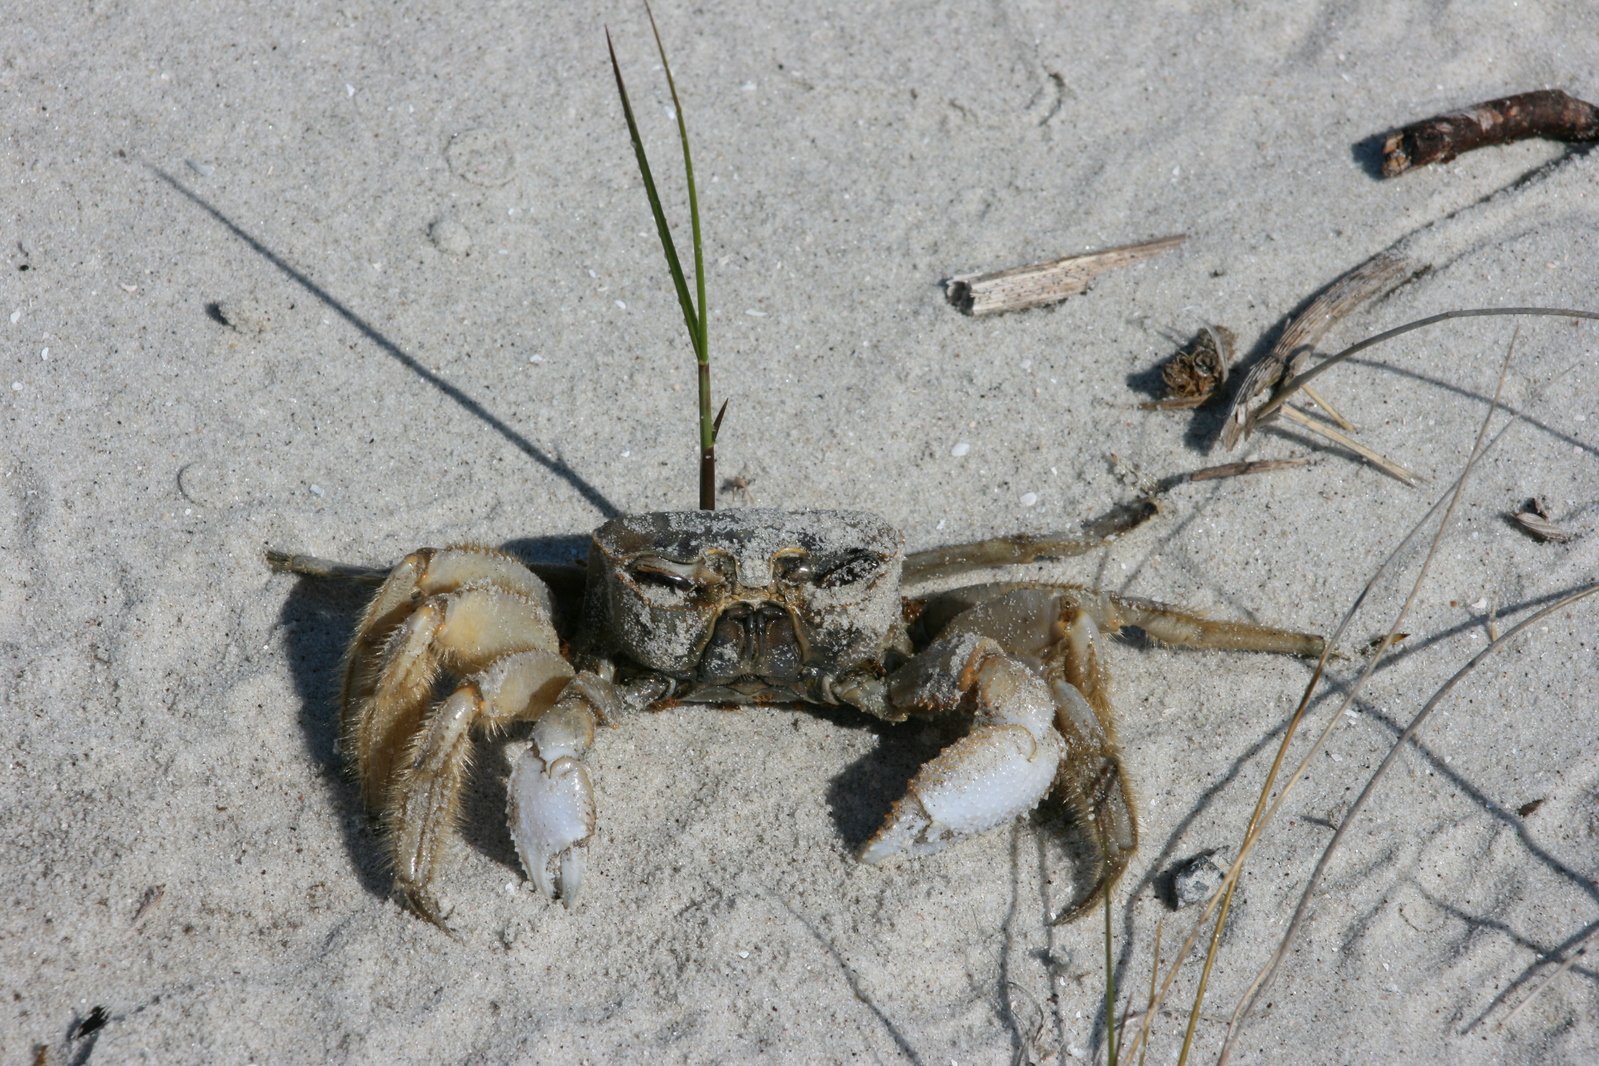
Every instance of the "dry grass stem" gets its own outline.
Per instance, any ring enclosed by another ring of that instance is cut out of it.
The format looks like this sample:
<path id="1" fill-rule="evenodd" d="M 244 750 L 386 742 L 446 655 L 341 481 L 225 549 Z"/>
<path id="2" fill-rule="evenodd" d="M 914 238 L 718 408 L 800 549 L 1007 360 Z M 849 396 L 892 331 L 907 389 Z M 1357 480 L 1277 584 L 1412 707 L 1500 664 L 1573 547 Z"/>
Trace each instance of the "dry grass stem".
<path id="1" fill-rule="evenodd" d="M 1334 406 L 1318 393 L 1306 385 L 1302 390 L 1307 398 L 1319 408 L 1326 417 L 1346 433 L 1353 433 L 1358 432 L 1358 427 L 1339 412 Z"/>
<path id="2" fill-rule="evenodd" d="M 1344 712 L 1354 701 L 1394 640 L 1423 588 L 1440 545 L 1469 480 L 1482 456 L 1516 423 L 1510 421 L 1491 442 L 1487 442 L 1488 430 L 1499 403 L 1514 353 L 1516 338 L 1514 334 L 1505 353 L 1489 408 L 1484 415 L 1464 468 L 1438 503 L 1447 502 L 1412 585 L 1376 653 L 1368 659 L 1356 681 L 1332 711 L 1320 735 L 1282 789 L 1258 828 L 1253 828 L 1239 857 L 1272 819 L 1308 769 L 1311 761 L 1322 748 Z M 1306 886 L 1298 907 L 1275 952 L 1242 996 L 1235 1009 L 1217 1061 L 1225 1064 L 1252 1006 L 1284 957 L 1306 913 L 1312 893 L 1336 846 L 1372 791 L 1374 784 L 1436 702 L 1437 696 L 1397 742 L 1365 789 L 1343 819 Z M 1262 799 L 1271 786 L 1269 778 L 1262 792 Z M 1407 541 L 1422 527 L 1416 526 Z M 1345 619 L 1345 625 L 1353 616 L 1353 610 Z M 1306 704 L 1312 691 L 1307 689 Z M 1429 516 L 1439 507 L 1435 504 Z"/>
<path id="3" fill-rule="evenodd" d="M 1173 485 L 1185 482 L 1194 482 L 1263 473 L 1280 469 L 1306 465 L 1310 461 L 1308 457 L 1290 457 L 1280 459 L 1260 460 L 1223 464 L 1202 468 L 1183 475 L 1176 475 L 1172 480 Z M 1171 487 L 1163 484 L 1163 489 Z"/>
<path id="4" fill-rule="evenodd" d="M 1309 382 L 1335 366 L 1361 352 L 1399 336 L 1450 320 L 1481 317 L 1519 316 L 1572 318 L 1586 320 L 1599 320 L 1599 312 L 1554 307 L 1516 306 L 1516 307 L 1459 309 L 1440 313 L 1411 321 L 1363 339 L 1307 369 L 1293 372 L 1281 382 L 1271 397 L 1250 415 L 1253 424 L 1258 425 L 1270 418 L 1295 391 L 1305 388 Z"/>
<path id="5" fill-rule="evenodd" d="M 1418 535 L 1452 497 L 1447 493 L 1432 504 L 1376 568 L 1327 641 L 1327 650 L 1317 664 L 1285 729 L 1238 852 L 1225 874 L 1222 885 L 1207 903 L 1177 951 L 1160 987 L 1155 1005 L 1127 1049 L 1129 1053 L 1148 1038 L 1154 1010 L 1161 1005 L 1211 919 L 1230 901 L 1230 894 L 1254 845 L 1272 817 L 1266 809 L 1266 801 L 1316 689 L 1324 675 L 1328 658 L 1373 590 Z M 1481 452 L 1491 451 L 1507 430 L 1507 425 Z M 1373 658 L 1361 676 L 1366 677 L 1376 666 Z M 1456 483 L 1458 488 L 1471 468 L 1470 462 Z M 1330 723 L 1336 723 L 1342 713 L 1341 708 L 1331 716 Z M 1392 646 L 1394 634 L 1390 634 L 1383 644 Z M 1300 773 L 1309 765 L 1301 764 Z M 1330 733 L 1330 724 L 1322 735 Z M 1286 788 L 1292 788 L 1296 776 Z"/>
<path id="6" fill-rule="evenodd" d="M 1165 916 L 1163 915 L 1156 921 L 1151 952 L 1152 958 L 1149 994 L 1144 1017 L 1152 1019 L 1157 1006 L 1158 980 L 1161 964 L 1161 945 Z M 1140 1050 L 1139 1059 L 1139 1066 L 1143 1066 L 1147 1058 L 1148 1042 L 1146 1041 Z"/>
<path id="7" fill-rule="evenodd" d="M 1557 968 L 1549 974 L 1515 1007 L 1493 1028 L 1498 1031 L 1508 1024 L 1525 1008 L 1553 984 L 1553 982 L 1573 967 L 1577 960 L 1585 954 L 1590 944 L 1599 938 L 1599 924 L 1595 924 L 1573 948 Z"/>
<path id="8" fill-rule="evenodd" d="M 1402 465 L 1361 444 L 1345 434 L 1293 407 L 1285 407 L 1280 410 L 1283 417 L 1310 431 L 1351 450 L 1373 465 L 1399 480 L 1413 487 L 1421 483 L 1420 477 Z"/>
<path id="9" fill-rule="evenodd" d="M 1336 280 L 1319 294 L 1302 312 L 1291 319 L 1267 356 L 1251 368 L 1235 392 L 1230 410 L 1221 432 L 1221 442 L 1228 450 L 1233 448 L 1265 418 L 1260 412 L 1250 413 L 1247 406 L 1255 397 L 1283 382 L 1292 364 L 1307 355 L 1330 328 L 1366 301 L 1390 291 L 1420 268 L 1414 261 L 1383 251 Z"/>
<path id="10" fill-rule="evenodd" d="M 1530 615 L 1474 656 L 1437 690 L 1394 742 L 1363 790 L 1353 803 L 1326 847 L 1302 894 L 1300 903 L 1276 951 L 1248 989 L 1237 1007 L 1219 1062 L 1225 1062 L 1237 1033 L 1262 989 L 1275 973 L 1307 913 L 1309 901 L 1347 829 L 1353 822 L 1401 750 L 1410 742 L 1433 711 L 1453 689 L 1491 655 L 1495 654 L 1528 628 L 1592 595 L 1599 592 L 1599 581 L 1580 588 Z"/>
<path id="11" fill-rule="evenodd" d="M 1183 235 L 1173 235 L 1144 242 L 1126 245 L 1088 254 L 1069 256 L 1041 263 L 1015 267 L 990 273 L 952 277 L 946 284 L 946 295 L 949 302 L 968 315 L 977 316 L 1020 310 L 1054 303 L 1086 290 L 1095 277 L 1107 270 L 1140 262 L 1175 247 L 1187 238 Z"/>

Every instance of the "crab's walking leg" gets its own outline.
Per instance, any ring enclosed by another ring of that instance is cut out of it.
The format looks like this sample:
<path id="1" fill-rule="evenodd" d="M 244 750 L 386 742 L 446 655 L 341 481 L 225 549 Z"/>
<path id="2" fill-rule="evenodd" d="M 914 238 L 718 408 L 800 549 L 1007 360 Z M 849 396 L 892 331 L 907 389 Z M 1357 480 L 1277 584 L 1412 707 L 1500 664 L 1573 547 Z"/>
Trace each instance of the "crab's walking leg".
<path id="1" fill-rule="evenodd" d="M 1054 725 L 1065 748 L 1053 784 L 1072 805 L 1100 857 L 1094 884 L 1059 920 L 1070 920 L 1097 904 L 1123 874 L 1138 844 L 1136 813 L 1118 745 L 1107 670 L 1101 654 L 1101 633 L 1136 625 L 1157 641 L 1188 646 L 1317 655 L 1323 650 L 1321 637 L 1247 623 L 1221 622 L 1158 603 L 1067 586 L 1009 583 L 959 589 L 928 598 L 917 622 L 922 632 L 936 634 L 930 647 L 894 676 L 889 696 L 896 707 L 908 710 L 938 710 L 936 677 L 954 675 L 928 658 L 937 650 L 975 642 L 998 649 L 1031 672 L 1048 693 Z M 868 845 L 866 858 L 913 849 L 901 845 L 886 853 L 882 847 L 903 832 L 895 827 L 906 818 L 898 807 L 887 824 Z M 953 765 L 945 774 L 981 787 L 980 764 L 969 760 Z M 915 670 L 917 682 L 903 690 L 897 684 Z M 951 825 L 943 838 L 972 830 Z M 911 786 L 914 794 L 921 782 L 920 774 Z M 1033 806 L 1029 802 L 1012 813 L 1021 813 Z M 935 763 L 957 750 L 951 747 Z"/>
<path id="2" fill-rule="evenodd" d="M 946 577 L 973 570 L 1079 556 L 1099 548 L 1120 535 L 1131 532 L 1159 513 L 1159 500 L 1153 497 L 1144 497 L 1126 504 L 1122 504 L 1083 524 L 1082 529 L 1074 533 L 1023 534 L 993 538 L 977 542 L 945 546 L 906 554 L 902 578 L 908 584 Z"/>
<path id="3" fill-rule="evenodd" d="M 365 612 L 348 654 L 342 696 L 343 746 L 360 782 L 368 812 L 380 815 L 388 798 L 395 767 L 419 726 L 442 668 L 463 676 L 505 655 L 534 648 L 554 653 L 560 647 L 551 620 L 552 607 L 546 587 L 510 555 L 481 548 L 455 548 L 443 550 L 425 549 L 411 554 L 393 570 Z"/>
<path id="4" fill-rule="evenodd" d="M 434 709 L 425 727 L 416 735 L 397 774 L 385 814 L 398 889 L 413 910 L 439 925 L 443 923 L 430 886 L 455 823 L 460 790 L 470 763 L 475 734 L 498 730 L 516 721 L 541 718 L 569 685 L 573 673 L 570 664 L 553 652 L 536 649 L 505 655 L 466 681 Z"/>
<path id="5" fill-rule="evenodd" d="M 357 775 L 367 810 L 384 819 L 399 890 L 415 911 L 442 925 L 430 885 L 455 815 L 459 791 L 469 763 L 474 732 L 540 716 L 555 703 L 574 675 L 571 667 L 560 655 L 548 589 L 513 557 L 490 549 L 464 547 L 414 552 L 392 571 L 363 616 L 348 657 L 343 694 L 344 750 Z M 423 722 L 440 673 L 445 671 L 467 680 Z"/>

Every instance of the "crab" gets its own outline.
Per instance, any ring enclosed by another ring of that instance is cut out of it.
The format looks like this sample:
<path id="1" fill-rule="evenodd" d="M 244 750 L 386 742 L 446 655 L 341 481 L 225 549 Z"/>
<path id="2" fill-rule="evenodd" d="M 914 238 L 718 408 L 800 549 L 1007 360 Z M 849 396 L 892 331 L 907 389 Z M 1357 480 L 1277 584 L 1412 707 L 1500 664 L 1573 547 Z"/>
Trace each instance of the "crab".
<path id="1" fill-rule="evenodd" d="M 633 712 L 672 705 L 772 703 L 851 708 L 888 723 L 945 714 L 962 718 L 964 733 L 922 767 L 857 857 L 872 865 L 933 852 L 1026 814 L 1052 793 L 1064 799 L 1093 847 L 1093 882 L 1057 920 L 1070 920 L 1095 906 L 1122 876 L 1138 844 L 1137 815 L 1117 739 L 1102 637 L 1136 627 L 1155 643 L 1316 656 L 1323 650 L 1320 636 L 1244 622 L 1217 621 L 1178 607 L 1068 584 L 996 580 L 907 598 L 901 586 L 1007 564 L 1078 554 L 1155 513 L 1143 500 L 1085 536 L 1017 536 L 906 554 L 902 534 L 871 512 L 755 509 L 649 513 L 615 517 L 592 533 L 577 624 L 563 633 L 553 584 L 504 551 L 472 545 L 416 551 L 385 573 L 273 552 L 274 566 L 303 574 L 384 577 L 348 648 L 342 696 L 342 745 L 368 811 L 383 823 L 399 896 L 418 915 L 445 926 L 435 891 L 476 738 L 531 722 L 527 743 L 514 757 L 508 783 L 509 829 L 523 867 L 545 896 L 572 906 L 582 886 L 597 813 L 587 756 L 601 726 L 619 725 Z"/>

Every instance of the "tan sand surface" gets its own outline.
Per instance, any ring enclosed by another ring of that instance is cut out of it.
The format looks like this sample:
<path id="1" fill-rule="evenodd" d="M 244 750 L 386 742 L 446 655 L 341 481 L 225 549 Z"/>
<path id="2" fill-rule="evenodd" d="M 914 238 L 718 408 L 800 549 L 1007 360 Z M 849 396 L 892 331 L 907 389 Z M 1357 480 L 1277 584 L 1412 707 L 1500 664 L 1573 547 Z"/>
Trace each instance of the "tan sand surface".
<path id="1" fill-rule="evenodd" d="M 442 889 L 457 940 L 411 917 L 390 899 L 382 849 L 334 752 L 338 667 L 360 594 L 269 572 L 267 546 L 385 565 L 416 546 L 476 540 L 563 560 L 608 513 L 689 507 L 694 501 L 693 369 L 606 65 L 602 25 L 612 25 L 672 211 L 684 217 L 668 102 L 641 9 L 632 3 L 14 4 L 0 32 L 0 802 L 0 1062 L 1103 1062 L 1101 924 L 1049 924 L 1083 883 L 1082 849 L 1057 812 L 882 870 L 851 858 L 913 772 L 951 733 L 778 708 L 645 714 L 603 734 L 593 754 L 600 818 L 584 899 L 569 913 L 529 888 L 503 831 L 504 749 L 485 749 Z M 1376 252 L 1397 245 L 1432 269 L 1336 327 L 1332 346 L 1446 308 L 1532 304 L 1599 308 L 1599 158 L 1545 142 L 1488 150 L 1388 182 L 1376 178 L 1373 137 L 1403 122 L 1509 92 L 1552 86 L 1599 99 L 1599 8 L 1560 2 L 679 4 L 657 6 L 694 139 L 708 246 L 715 390 L 731 400 L 719 460 L 761 506 L 871 508 L 903 528 L 911 547 L 1072 525 L 1131 494 L 1112 456 L 1154 478 L 1240 457 L 1313 456 L 1308 467 L 1178 488 L 1158 522 L 1095 556 L 1033 572 L 1293 627 L 1330 630 L 1386 554 L 1460 472 L 1516 325 L 1504 318 L 1456 322 L 1372 349 L 1324 380 L 1365 441 L 1427 479 L 1412 489 L 1291 428 L 1258 433 L 1240 453 L 1210 453 L 1218 417 L 1142 412 L 1158 362 L 1203 323 L 1226 324 L 1252 352 L 1311 294 Z M 1348 834 L 1283 971 L 1242 1033 L 1234 1062 L 1599 1062 L 1599 972 L 1592 949 L 1520 1013 L 1511 1013 L 1599 923 L 1599 614 L 1590 600 L 1504 647 L 1444 702 Z M 1215 1059 L 1232 1006 L 1275 944 L 1315 861 L 1378 761 L 1430 693 L 1502 629 L 1599 573 L 1599 331 L 1594 323 L 1525 319 L 1502 401 L 1516 423 L 1479 468 L 1409 620 L 1403 652 L 1364 688 L 1253 857 L 1197 1031 L 1197 1061 Z M 1141 1010 L 1159 921 L 1167 957 L 1194 914 L 1170 912 L 1156 887 L 1185 858 L 1236 845 L 1310 665 L 1276 657 L 1152 650 L 1128 642 L 1109 651 L 1145 843 L 1115 900 L 1117 980 Z M 1191 239 L 1055 308 L 974 321 L 944 304 L 941 278 L 1171 234 Z M 1198 967 L 1187 968 L 1156 1022 L 1151 1063 L 1175 1062 Z M 1536 494 L 1574 540 L 1538 544 L 1504 517 Z M 1376 591 L 1348 646 L 1381 634 L 1409 579 Z"/>

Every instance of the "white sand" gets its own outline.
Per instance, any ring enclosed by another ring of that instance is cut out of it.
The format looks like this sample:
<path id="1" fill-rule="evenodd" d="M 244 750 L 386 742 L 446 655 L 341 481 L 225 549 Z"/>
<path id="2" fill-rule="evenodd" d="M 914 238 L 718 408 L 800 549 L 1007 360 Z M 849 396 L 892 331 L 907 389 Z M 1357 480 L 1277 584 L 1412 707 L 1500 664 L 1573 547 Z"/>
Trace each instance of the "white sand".
<path id="1" fill-rule="evenodd" d="M 866 869 L 849 855 L 943 733 L 774 709 L 653 715 L 603 735 L 595 753 L 601 820 L 584 901 L 570 914 L 530 890 L 502 833 L 501 759 L 488 755 L 443 886 L 459 942 L 412 918 L 389 900 L 380 847 L 334 757 L 332 690 L 358 598 L 268 572 L 265 545 L 384 564 L 420 544 L 477 539 L 560 558 L 603 514 L 693 504 L 692 367 L 605 63 L 602 18 L 615 29 L 660 173 L 681 219 L 678 168 L 646 25 L 636 5 L 250 5 L 212 1 L 149 15 L 150 5 L 17 5 L 0 36 L 0 306 L 5 500 L 0 509 L 0 714 L 4 714 L 0 1060 L 64 1062 L 513 1061 L 1051 1061 L 1103 1055 L 1100 924 L 1047 925 L 1081 883 L 1059 825 L 1025 823 L 912 865 Z M 709 249 L 716 392 L 732 398 L 720 458 L 762 505 L 870 507 L 903 527 L 912 545 L 1066 526 L 1126 496 L 1108 454 L 1158 476 L 1215 462 L 1190 417 L 1140 412 L 1138 381 L 1201 322 L 1228 324 L 1250 345 L 1337 274 L 1410 234 L 1435 271 L 1339 327 L 1338 342 L 1449 307 L 1538 303 L 1599 308 L 1599 162 L 1544 143 L 1493 150 L 1385 183 L 1351 147 L 1392 126 L 1493 95 L 1551 85 L 1599 97 L 1599 12 L 1586 4 L 1335 1 L 1321 4 L 975 5 L 658 6 L 695 139 Z M 1509 1013 L 1599 919 L 1599 682 L 1592 600 L 1495 657 L 1444 705 L 1351 833 L 1288 965 L 1240 1041 L 1237 1062 L 1591 1062 L 1599 1058 L 1599 974 L 1592 953 L 1513 1019 Z M 1400 726 L 1487 635 L 1599 571 L 1599 424 L 1595 325 L 1525 320 L 1504 398 L 1523 419 L 1484 464 L 1406 628 L 1408 654 L 1376 677 L 1256 854 L 1197 1035 L 1200 1059 L 1214 1058 L 1232 1004 L 1271 948 L 1321 847 Z M 1329 629 L 1394 542 L 1460 470 L 1513 325 L 1463 322 L 1386 345 L 1326 380 L 1367 441 L 1429 479 L 1415 491 L 1289 431 L 1258 435 L 1248 456 L 1316 455 L 1304 469 L 1180 489 L 1156 527 L 1053 575 L 1293 626 Z M 1146 988 L 1157 920 L 1169 951 L 1191 917 L 1168 915 L 1151 880 L 1196 851 L 1234 846 L 1309 666 L 1288 659 L 1114 648 L 1127 759 L 1139 785 L 1145 846 L 1116 899 L 1121 987 Z M 1173 232 L 1191 241 L 1055 309 L 974 322 L 942 303 L 940 278 Z M 1535 544 L 1501 516 L 1536 493 L 1577 540 Z M 1191 969 L 1158 1019 L 1152 1063 L 1173 1061 L 1190 1004 Z"/>

